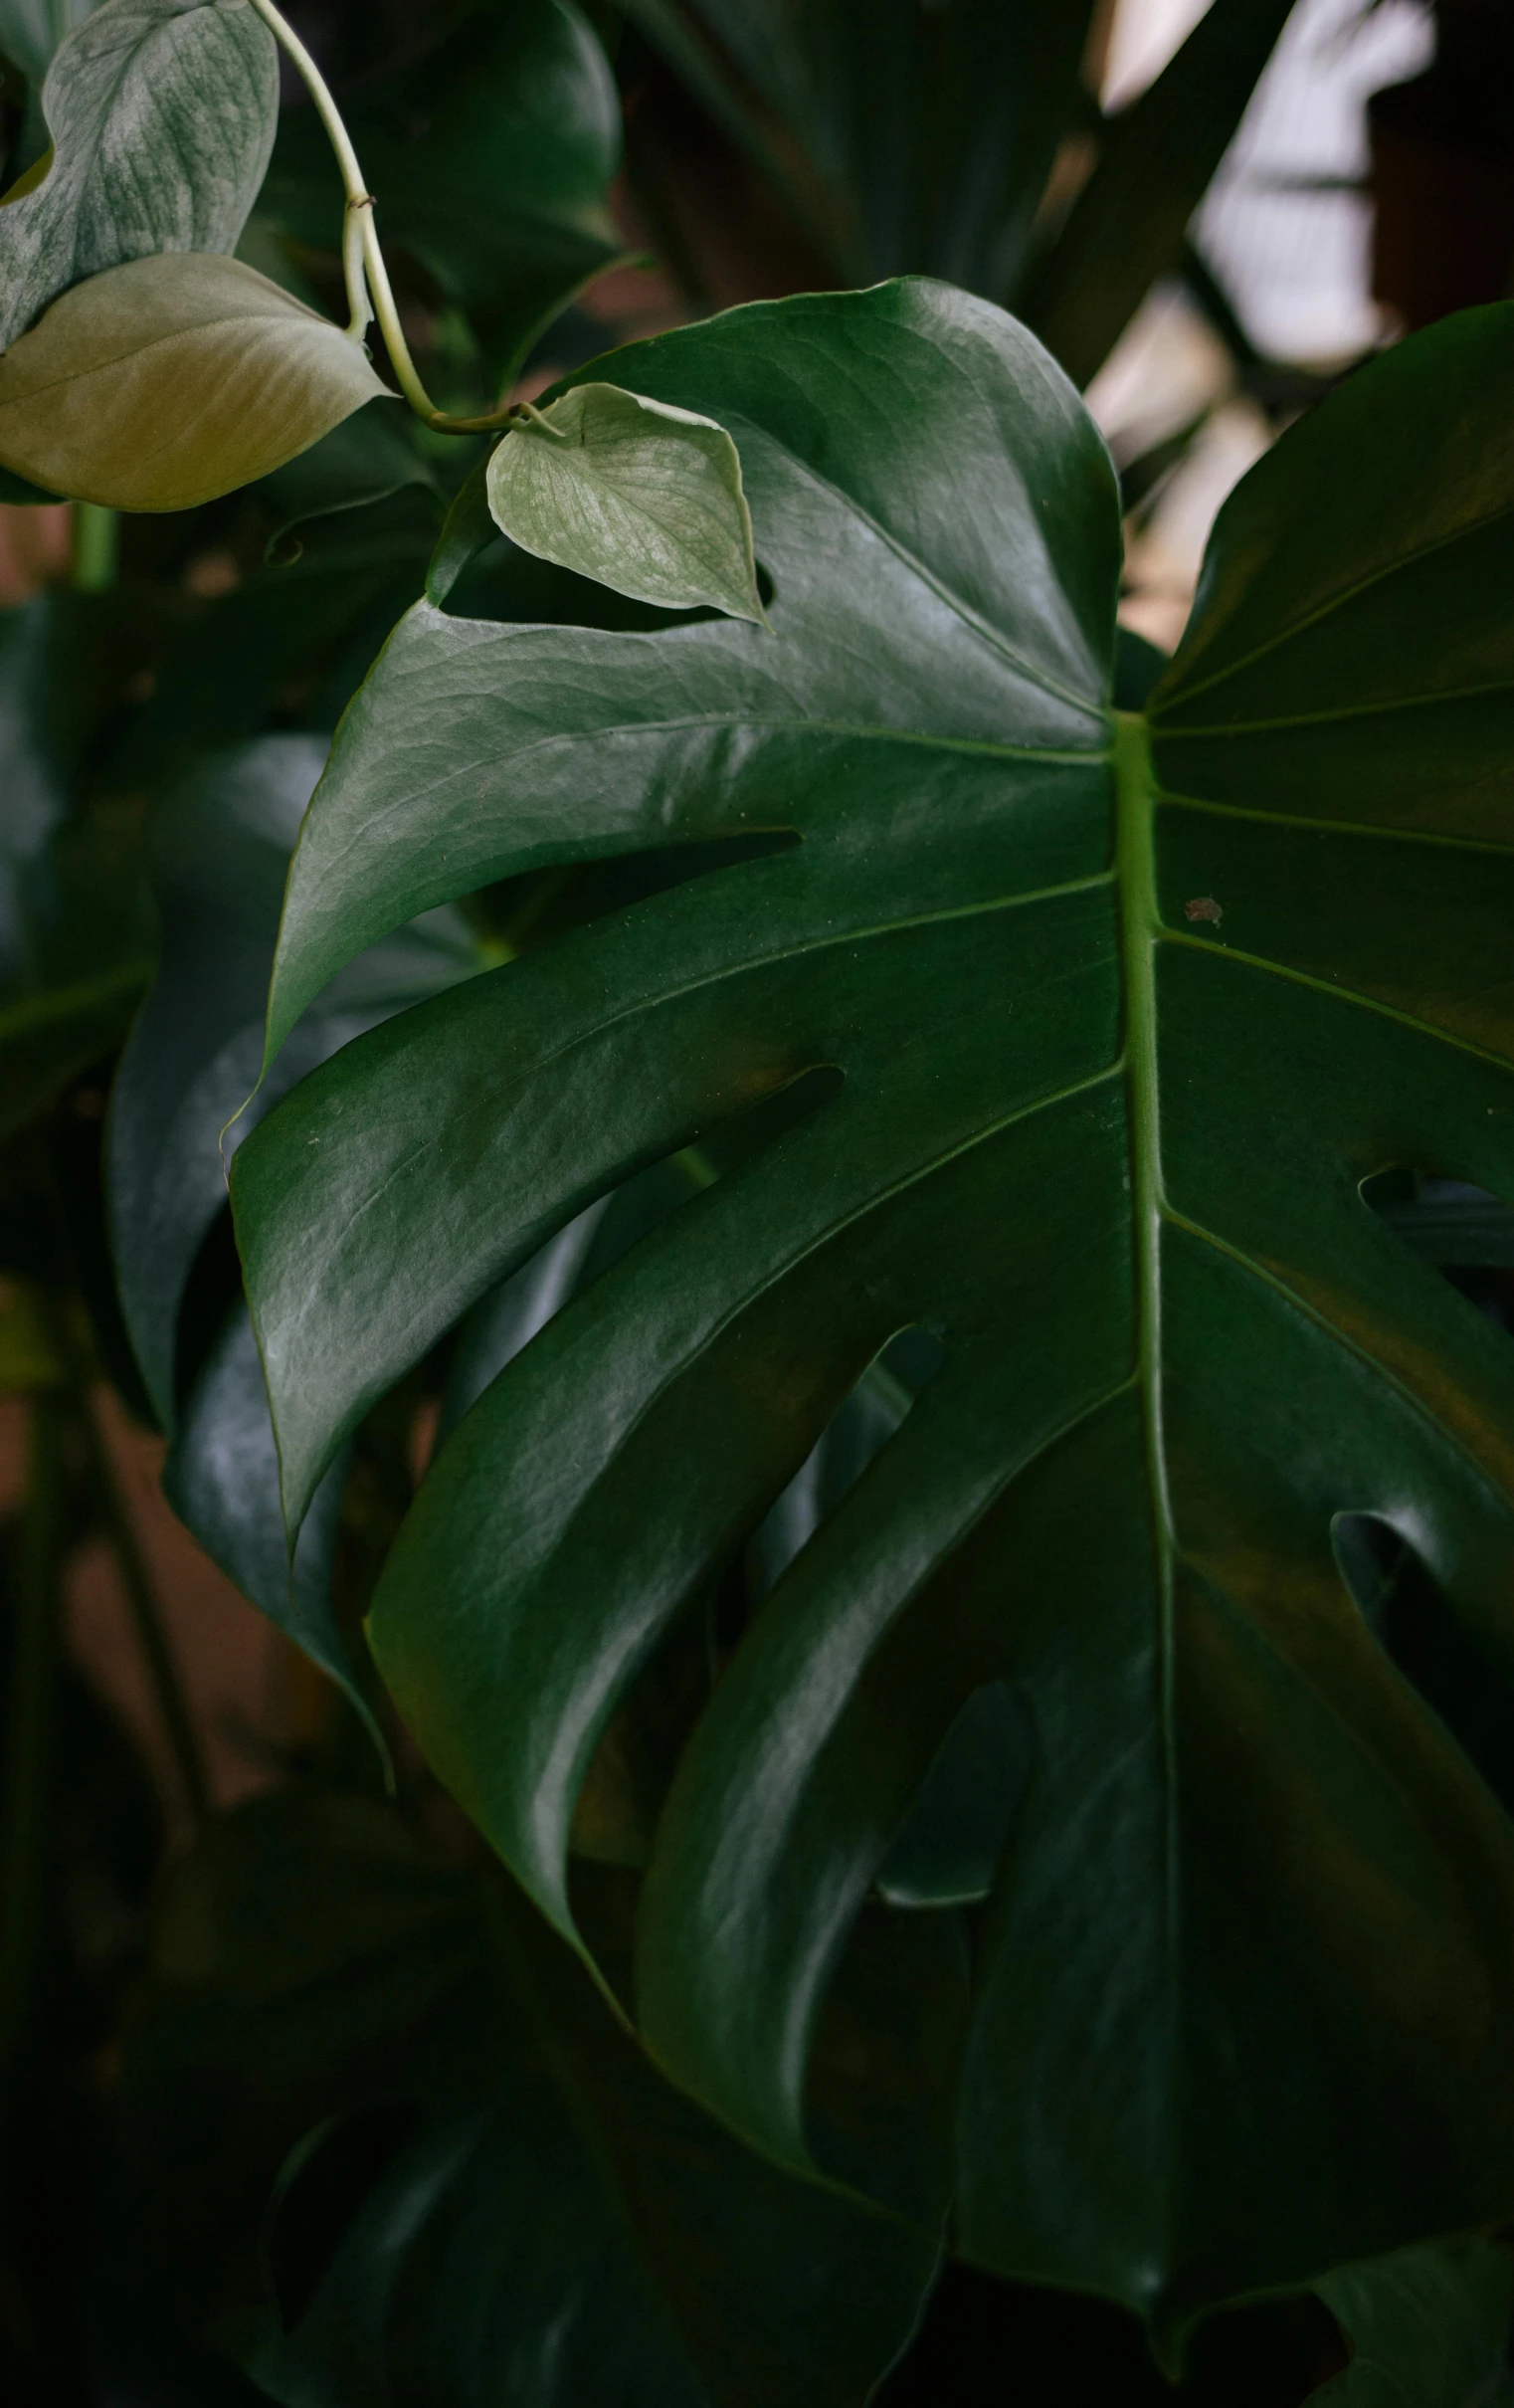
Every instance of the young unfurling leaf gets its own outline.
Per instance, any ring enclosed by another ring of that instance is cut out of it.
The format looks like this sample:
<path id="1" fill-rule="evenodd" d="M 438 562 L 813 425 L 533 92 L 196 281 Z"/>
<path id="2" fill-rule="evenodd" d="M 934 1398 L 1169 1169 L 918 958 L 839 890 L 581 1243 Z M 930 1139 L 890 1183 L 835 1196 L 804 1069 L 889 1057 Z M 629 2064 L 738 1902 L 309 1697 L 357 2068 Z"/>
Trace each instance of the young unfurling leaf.
<path id="1" fill-rule="evenodd" d="M 751 525 L 736 448 L 727 430 L 709 418 L 609 385 L 592 383 L 572 388 L 533 420 L 512 430 L 495 450 L 486 474 L 489 507 L 498 526 L 524 549 L 639 600 L 671 608 L 712 606 L 733 616 L 764 622 L 754 565 Z"/>
<path id="2" fill-rule="evenodd" d="M 361 349 L 334 326 L 239 261 L 201 254 L 171 254 L 127 263 L 76 287 L 53 303 L 37 326 L 0 357 L 0 465 L 50 490 L 130 510 L 164 511 L 190 507 L 246 485 L 300 453 L 385 389 Z"/>

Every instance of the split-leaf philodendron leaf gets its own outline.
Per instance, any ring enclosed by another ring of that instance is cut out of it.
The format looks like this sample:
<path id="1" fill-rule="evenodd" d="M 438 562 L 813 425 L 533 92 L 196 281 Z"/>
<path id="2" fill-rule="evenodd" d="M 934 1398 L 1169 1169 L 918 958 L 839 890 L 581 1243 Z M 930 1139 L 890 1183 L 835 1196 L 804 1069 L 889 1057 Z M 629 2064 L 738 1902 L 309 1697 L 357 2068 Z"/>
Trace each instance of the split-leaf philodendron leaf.
<path id="1" fill-rule="evenodd" d="M 749 517 L 737 450 L 727 431 L 709 418 L 605 383 L 578 384 L 505 436 L 489 459 L 486 482 L 489 508 L 496 524 L 524 549 L 639 600 L 673 608 L 707 606 L 762 622 Z"/>
<path id="2" fill-rule="evenodd" d="M 277 54 L 273 34 L 246 0 L 109 0 L 64 41 L 47 75 L 41 100 L 54 147 L 45 173 L 0 206 L 0 349 L 10 345 L 60 293 L 123 262 L 167 252 L 232 253 L 257 196 L 273 147 L 280 99 Z"/>
<path id="3" fill-rule="evenodd" d="M 0 357 L 0 462 L 35 482 L 75 497 L 130 511 L 187 509 L 265 476 L 310 446 L 385 389 L 361 349 L 335 325 L 239 261 L 206 253 L 171 253 L 112 268 L 60 296 L 34 328 Z"/>
<path id="4" fill-rule="evenodd" d="M 1222 512 L 1189 635 L 1141 716 L 1109 713 L 1120 518 L 1112 466 L 1072 387 L 1013 320 L 946 288 L 908 283 L 744 309 L 625 353 L 621 382 L 730 427 L 774 593 L 770 630 L 722 618 L 640 635 L 410 612 L 349 711 L 295 854 L 270 1010 L 274 1043 L 341 962 L 410 912 L 512 873 L 725 836 L 734 858 L 391 1022 L 296 1087 L 243 1146 L 232 1185 L 292 1521 L 355 1420 L 481 1295 L 597 1196 L 810 1073 L 825 1091 L 769 1144 L 671 1214 L 510 1359 L 445 1445 L 388 1564 L 369 1626 L 377 1660 L 430 1760 L 565 1933 L 568 1834 L 598 1736 L 659 1638 L 745 1541 L 866 1366 L 906 1326 L 936 1334 L 941 1367 L 755 1615 L 696 1726 L 658 1824 L 640 1916 L 639 2015 L 673 2078 L 781 2159 L 802 2163 L 808 2039 L 846 1933 L 964 1700 L 1003 1682 L 1010 1826 L 981 1931 L 959 2106 L 958 2242 L 992 2268 L 1111 2293 L 1174 2333 L 1198 2306 L 1506 2215 L 1514 2188 L 1514 1830 L 1453 1736 L 1396 1667 L 1335 1564 L 1336 1517 L 1378 1515 L 1419 1558 L 1429 1595 L 1494 1689 L 1514 1674 L 1514 1361 L 1507 1338 L 1369 1209 L 1361 1183 L 1397 1163 L 1514 1197 L 1514 1028 L 1509 995 L 1514 307 L 1464 314 L 1385 355 L 1284 436 Z"/>

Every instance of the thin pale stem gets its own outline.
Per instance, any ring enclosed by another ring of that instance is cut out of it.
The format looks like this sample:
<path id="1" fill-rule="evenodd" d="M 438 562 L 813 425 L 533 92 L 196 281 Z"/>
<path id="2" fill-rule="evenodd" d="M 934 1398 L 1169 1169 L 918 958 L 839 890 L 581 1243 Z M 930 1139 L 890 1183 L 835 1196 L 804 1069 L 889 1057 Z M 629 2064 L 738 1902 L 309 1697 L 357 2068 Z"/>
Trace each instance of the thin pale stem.
<path id="1" fill-rule="evenodd" d="M 78 591 L 103 591 L 112 588 L 116 580 L 119 544 L 118 512 L 105 505 L 77 501 L 72 504 L 71 545 L 71 581 Z"/>
<path id="2" fill-rule="evenodd" d="M 346 204 L 342 251 L 349 313 L 348 336 L 360 342 L 372 318 L 377 321 L 401 391 L 415 415 L 435 431 L 464 435 L 501 430 L 515 422 L 510 407 L 477 417 L 456 418 L 440 410 L 431 399 L 419 375 L 404 334 L 374 221 L 375 202 L 364 181 L 353 143 L 317 64 L 272 0 L 251 1 L 288 56 L 307 87 L 332 146 L 342 178 Z"/>

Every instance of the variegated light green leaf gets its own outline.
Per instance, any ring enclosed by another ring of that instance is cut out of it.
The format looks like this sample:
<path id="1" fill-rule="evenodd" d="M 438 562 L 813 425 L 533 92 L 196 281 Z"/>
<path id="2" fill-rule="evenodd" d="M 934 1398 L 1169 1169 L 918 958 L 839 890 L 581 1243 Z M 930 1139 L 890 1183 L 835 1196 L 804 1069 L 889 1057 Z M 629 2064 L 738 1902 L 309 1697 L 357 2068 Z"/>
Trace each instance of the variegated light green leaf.
<path id="1" fill-rule="evenodd" d="M 194 506 L 272 472 L 385 390 L 362 350 L 333 325 L 235 259 L 172 254 L 118 266 L 60 297 L 37 326 L 0 358 L 0 463 L 53 490 L 129 510 L 166 511 Z"/>
<path id="2" fill-rule="evenodd" d="M 272 34 L 246 0 L 109 0 L 61 44 L 43 86 L 42 105 L 53 144 L 51 162 L 36 181 L 32 169 L 0 210 L 0 344 L 11 345 L 59 294 L 105 269 L 163 252 L 232 253 L 266 173 L 276 127 L 279 93 L 277 54 Z"/>
<path id="3" fill-rule="evenodd" d="M 711 419 L 604 383 L 577 385 L 499 444 L 487 468 L 488 502 L 496 524 L 524 549 L 642 601 L 672 608 L 713 606 L 735 617 L 763 621 L 754 565 L 751 524 L 736 447 L 726 430 Z"/>

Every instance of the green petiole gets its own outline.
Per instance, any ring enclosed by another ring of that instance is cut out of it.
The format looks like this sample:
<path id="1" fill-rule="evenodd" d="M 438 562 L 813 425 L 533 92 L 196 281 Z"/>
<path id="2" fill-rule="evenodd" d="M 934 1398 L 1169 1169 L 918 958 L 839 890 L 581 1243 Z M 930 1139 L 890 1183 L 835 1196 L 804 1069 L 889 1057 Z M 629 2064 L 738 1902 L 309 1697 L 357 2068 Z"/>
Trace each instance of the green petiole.
<path id="1" fill-rule="evenodd" d="M 342 253 L 349 311 L 347 335 L 360 344 L 370 322 L 377 321 L 403 395 L 415 415 L 436 432 L 465 435 L 504 430 L 516 421 L 516 412 L 508 407 L 477 417 L 457 418 L 437 408 L 421 380 L 402 329 L 374 220 L 375 198 L 366 186 L 351 138 L 328 87 L 314 59 L 272 0 L 250 0 L 295 67 L 310 94 L 332 146 L 346 193 Z"/>

